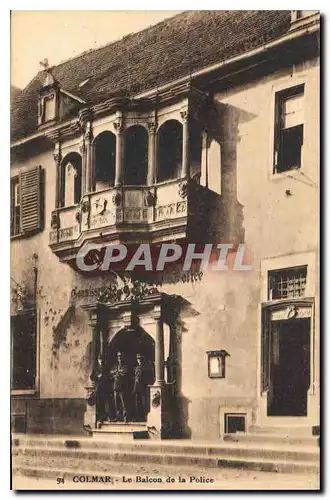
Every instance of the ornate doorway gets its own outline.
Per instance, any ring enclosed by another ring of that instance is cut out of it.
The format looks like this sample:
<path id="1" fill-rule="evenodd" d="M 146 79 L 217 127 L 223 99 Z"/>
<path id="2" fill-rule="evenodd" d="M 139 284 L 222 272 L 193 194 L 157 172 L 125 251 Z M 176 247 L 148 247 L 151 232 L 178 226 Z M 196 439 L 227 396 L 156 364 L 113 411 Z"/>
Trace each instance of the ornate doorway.
<path id="1" fill-rule="evenodd" d="M 108 288 L 96 302 L 82 303 L 81 307 L 89 314 L 89 324 L 91 328 L 91 374 L 86 383 L 87 401 L 84 422 L 84 429 L 91 433 L 99 431 L 111 432 L 110 427 L 114 421 L 113 430 L 128 423 L 131 427 L 134 419 L 137 425 L 144 425 L 145 431 L 158 438 L 168 437 L 184 428 L 177 410 L 177 402 L 181 396 L 178 392 L 177 377 L 180 383 L 180 367 L 181 357 L 176 346 L 181 331 L 176 328 L 179 311 L 188 304 L 179 296 L 163 294 L 153 287 L 133 281 L 131 288 L 126 284 L 122 289 L 114 285 Z M 163 325 L 167 325 L 165 335 Z"/>
<path id="2" fill-rule="evenodd" d="M 105 346 L 103 355 L 104 359 L 104 370 L 107 375 L 108 391 L 107 404 L 103 411 L 104 413 L 103 420 L 116 421 L 124 421 L 124 414 L 127 421 L 142 422 L 146 422 L 150 407 L 149 386 L 153 384 L 155 380 L 155 371 L 154 367 L 155 355 L 155 343 L 151 336 L 141 327 L 137 326 L 135 328 L 129 327 L 125 327 L 118 331 L 108 344 Z M 118 364 L 118 353 L 120 353 L 121 361 L 125 375 L 122 390 L 122 395 L 116 395 L 116 371 Z"/>

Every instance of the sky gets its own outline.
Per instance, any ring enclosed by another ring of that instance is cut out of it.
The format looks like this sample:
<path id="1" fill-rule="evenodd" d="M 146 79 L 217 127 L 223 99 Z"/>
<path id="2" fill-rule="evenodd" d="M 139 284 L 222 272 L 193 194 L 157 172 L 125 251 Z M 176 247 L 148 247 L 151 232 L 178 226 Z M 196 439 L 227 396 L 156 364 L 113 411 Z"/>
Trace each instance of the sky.
<path id="1" fill-rule="evenodd" d="M 16 10 L 11 12 L 11 84 L 23 89 L 42 67 L 39 63 L 47 58 L 50 65 L 55 65 L 63 61 L 76 56 L 89 49 L 97 48 L 122 37 L 130 33 L 138 31 L 174 15 L 180 11 L 63 11 L 30 11 Z"/>

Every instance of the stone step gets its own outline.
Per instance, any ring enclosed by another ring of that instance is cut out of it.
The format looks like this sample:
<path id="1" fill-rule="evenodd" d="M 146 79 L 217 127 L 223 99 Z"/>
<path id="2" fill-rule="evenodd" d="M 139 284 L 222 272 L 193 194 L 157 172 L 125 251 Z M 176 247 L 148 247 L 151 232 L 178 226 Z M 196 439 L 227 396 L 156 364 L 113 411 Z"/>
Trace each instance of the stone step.
<path id="1" fill-rule="evenodd" d="M 291 446 L 299 446 L 315 448 L 319 448 L 319 437 L 315 436 L 288 436 L 284 434 L 276 433 L 273 434 L 269 433 L 263 433 L 259 432 L 257 433 L 240 433 L 226 434 L 223 438 L 225 442 L 236 442 L 240 443 L 247 442 L 260 443 L 262 446 L 266 443 L 272 443 L 276 445 Z"/>
<path id="2" fill-rule="evenodd" d="M 49 454 L 40 454 L 39 450 L 36 450 L 36 455 L 23 455 L 13 457 L 13 466 L 17 472 L 24 473 L 24 469 L 32 469 L 36 470 L 45 466 L 45 462 L 50 461 L 51 465 L 51 469 L 59 472 L 63 471 L 65 461 L 71 459 L 72 465 L 72 469 L 76 474 L 94 470 L 97 466 L 98 470 L 109 471 L 114 463 L 123 470 L 129 465 L 136 467 L 138 465 L 146 467 L 159 467 L 166 466 L 181 467 L 200 468 L 204 470 L 209 470 L 221 468 L 233 468 L 269 472 L 292 473 L 302 474 L 311 473 L 316 474 L 319 470 L 318 463 L 307 461 L 294 461 L 286 459 L 271 459 L 251 457 L 239 458 L 235 456 L 231 457 L 229 456 L 213 457 L 171 454 L 162 455 L 158 454 L 130 453 L 108 453 L 106 457 L 104 452 L 75 452 L 71 451 L 70 455 L 63 456 L 62 452 L 58 455 L 53 450 L 49 450 Z"/>
<path id="3" fill-rule="evenodd" d="M 271 446 L 261 448 L 253 446 L 249 443 L 238 444 L 236 443 L 224 443 L 223 445 L 214 447 L 195 446 L 183 448 L 179 446 L 175 446 L 149 445 L 144 443 L 139 445 L 131 443 L 129 446 L 120 446 L 126 443 L 117 443 L 112 447 L 95 449 L 91 447 L 78 448 L 36 447 L 27 447 L 21 446 L 17 447 L 13 447 L 13 456 L 40 456 L 51 457 L 71 456 L 80 459 L 91 458 L 89 459 L 117 460 L 125 462 L 147 462 L 179 464 L 182 463 L 192 464 L 197 463 L 202 466 L 209 467 L 215 466 L 213 460 L 222 459 L 228 459 L 232 458 L 244 460 L 254 458 L 258 460 L 279 460 L 303 462 L 310 462 L 318 465 L 319 457 L 317 450 L 308 448 L 300 448 L 283 449 L 282 446 L 275 447 Z"/>
<path id="4" fill-rule="evenodd" d="M 172 453 L 187 454 L 210 455 L 228 453 L 246 454 L 251 455 L 270 455 L 291 456 L 296 458 L 301 457 L 308 460 L 313 459 L 318 460 L 319 456 L 319 450 L 312 439 L 312 445 L 305 443 L 305 445 L 287 442 L 287 439 L 278 439 L 273 441 L 255 442 L 252 436 L 250 441 L 246 439 L 247 434 L 233 434 L 225 436 L 225 440 L 214 444 L 186 440 L 150 441 L 145 440 L 138 442 L 125 443 L 120 440 L 108 441 L 101 436 L 95 437 L 77 437 L 77 439 L 52 437 L 38 437 L 23 435 L 17 436 L 12 440 L 13 450 L 22 448 L 27 450 L 36 448 L 45 449 L 55 448 L 64 451 L 68 449 L 89 449 L 93 450 L 130 451 L 142 451 L 152 453 Z M 262 437 L 262 435 L 258 435 L 257 438 Z"/>
<path id="5" fill-rule="evenodd" d="M 103 422 L 99 428 L 93 429 L 92 433 L 93 437 L 99 437 L 103 439 L 112 440 L 131 441 L 135 439 L 149 439 L 149 433 L 145 422 L 141 423 L 131 422 L 126 423 L 120 422 Z"/>

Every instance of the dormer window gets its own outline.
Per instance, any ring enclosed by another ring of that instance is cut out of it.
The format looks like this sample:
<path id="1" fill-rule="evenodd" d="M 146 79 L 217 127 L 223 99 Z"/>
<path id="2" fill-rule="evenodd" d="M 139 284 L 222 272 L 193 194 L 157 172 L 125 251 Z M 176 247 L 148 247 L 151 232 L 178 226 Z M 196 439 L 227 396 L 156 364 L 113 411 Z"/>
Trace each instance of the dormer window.
<path id="1" fill-rule="evenodd" d="M 42 86 L 39 92 L 39 106 L 38 121 L 39 125 L 49 122 L 56 119 L 58 114 L 57 111 L 58 107 L 59 89 L 59 85 L 58 83 L 52 74 L 51 68 L 47 68 L 45 78 Z"/>
<path id="2" fill-rule="evenodd" d="M 62 118 L 71 113 L 73 109 L 77 109 L 82 105 L 86 104 L 84 100 L 61 88 L 60 83 L 55 78 L 52 73 L 52 68 L 46 66 L 45 71 L 45 75 L 43 83 L 39 91 L 38 118 L 38 125 L 46 125 L 57 119 Z M 42 63 L 44 67 L 46 63 Z"/>
<path id="3" fill-rule="evenodd" d="M 43 109 L 42 122 L 47 122 L 56 118 L 56 98 L 55 93 L 44 98 L 43 103 Z"/>

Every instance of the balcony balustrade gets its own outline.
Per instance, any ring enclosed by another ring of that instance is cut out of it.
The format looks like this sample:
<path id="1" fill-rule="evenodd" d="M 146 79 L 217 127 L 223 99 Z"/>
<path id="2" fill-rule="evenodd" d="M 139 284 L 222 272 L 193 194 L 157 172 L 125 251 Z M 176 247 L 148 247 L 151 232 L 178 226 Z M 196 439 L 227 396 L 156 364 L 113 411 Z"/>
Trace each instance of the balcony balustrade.
<path id="1" fill-rule="evenodd" d="M 72 258 L 86 241 L 91 242 L 109 241 L 125 243 L 156 242 L 191 239 L 194 233 L 199 239 L 205 231 L 207 224 L 205 217 L 205 209 L 215 194 L 191 180 L 177 179 L 148 186 L 127 186 L 113 187 L 97 192 L 89 193 L 83 196 L 79 204 L 73 206 L 58 208 L 52 212 L 49 242 L 51 248 L 63 261 Z"/>

